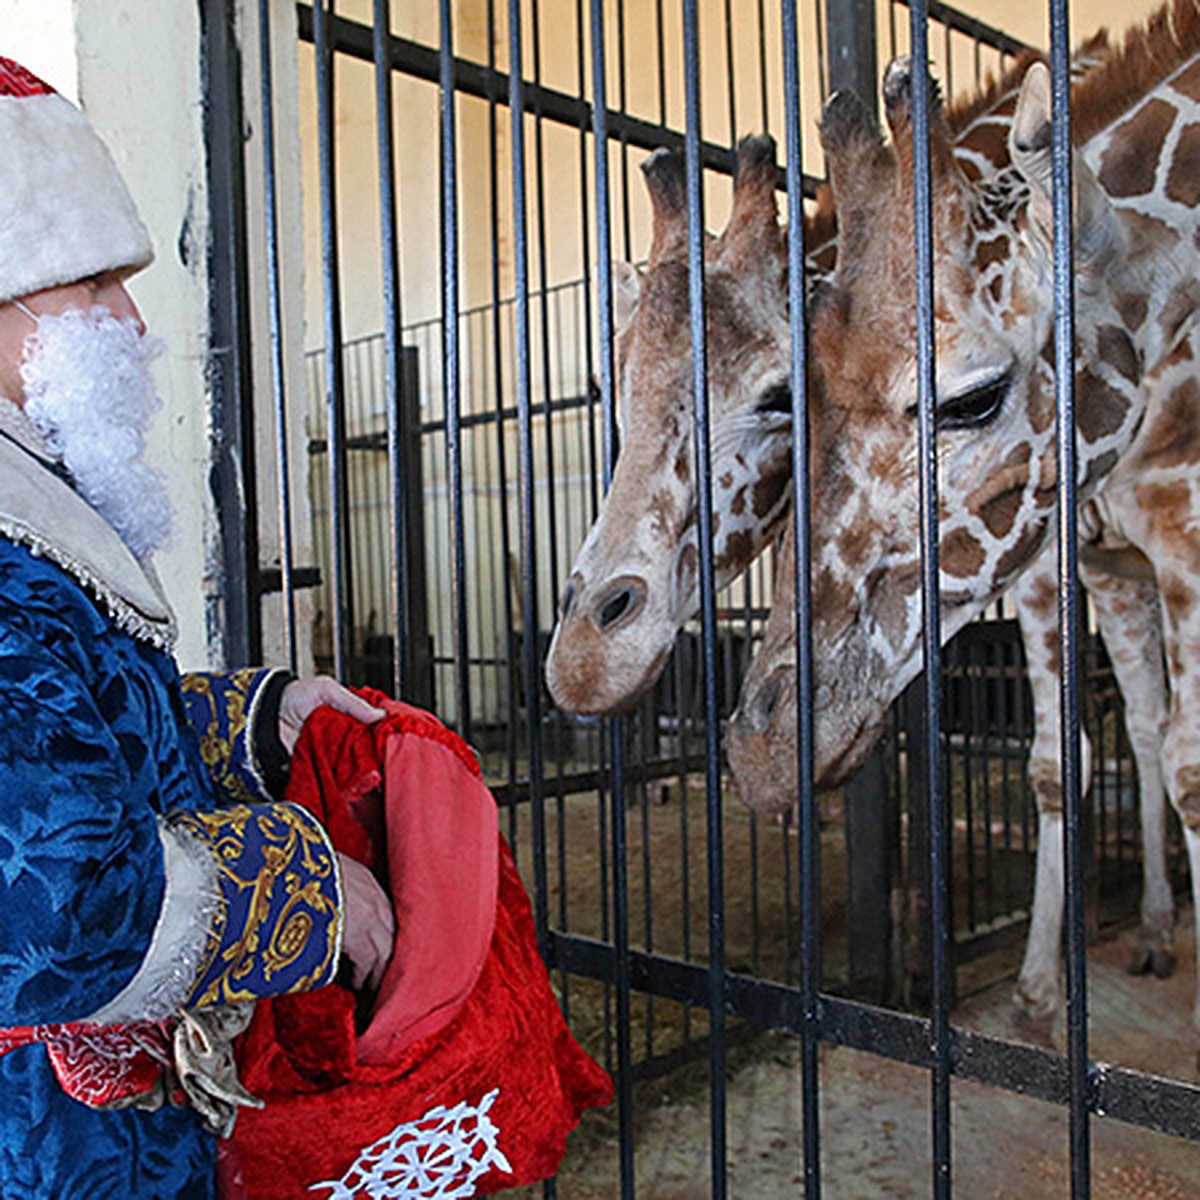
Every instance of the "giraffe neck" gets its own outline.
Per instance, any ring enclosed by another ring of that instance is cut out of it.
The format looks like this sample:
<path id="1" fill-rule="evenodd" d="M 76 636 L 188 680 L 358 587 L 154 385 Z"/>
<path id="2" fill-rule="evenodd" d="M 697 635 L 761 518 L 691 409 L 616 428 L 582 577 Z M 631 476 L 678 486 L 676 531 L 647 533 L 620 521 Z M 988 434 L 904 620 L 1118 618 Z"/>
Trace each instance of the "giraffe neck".
<path id="1" fill-rule="evenodd" d="M 1186 335 L 1199 303 L 1197 236 L 1200 231 L 1200 193 L 1195 165 L 1200 151 L 1200 51 L 1156 85 L 1134 109 L 1091 136 L 1081 150 L 1116 208 L 1124 215 L 1131 242 L 1122 312 L 1149 369 L 1166 358 Z"/>

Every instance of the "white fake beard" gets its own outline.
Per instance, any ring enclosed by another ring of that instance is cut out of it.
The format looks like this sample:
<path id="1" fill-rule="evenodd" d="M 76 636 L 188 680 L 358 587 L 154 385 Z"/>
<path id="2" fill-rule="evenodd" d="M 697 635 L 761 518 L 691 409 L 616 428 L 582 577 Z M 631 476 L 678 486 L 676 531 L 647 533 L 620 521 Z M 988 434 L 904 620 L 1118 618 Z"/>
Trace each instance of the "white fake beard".
<path id="1" fill-rule="evenodd" d="M 99 305 L 87 313 L 78 309 L 39 318 L 37 331 L 28 338 L 21 372 L 25 388 L 25 411 L 50 451 L 62 461 L 84 499 L 109 522 L 139 559 L 165 544 L 171 534 L 172 510 L 163 475 L 141 460 L 145 450 L 144 433 L 152 414 L 160 407 L 148 363 L 161 352 L 162 343 L 142 334 L 133 318 L 118 319 Z"/>

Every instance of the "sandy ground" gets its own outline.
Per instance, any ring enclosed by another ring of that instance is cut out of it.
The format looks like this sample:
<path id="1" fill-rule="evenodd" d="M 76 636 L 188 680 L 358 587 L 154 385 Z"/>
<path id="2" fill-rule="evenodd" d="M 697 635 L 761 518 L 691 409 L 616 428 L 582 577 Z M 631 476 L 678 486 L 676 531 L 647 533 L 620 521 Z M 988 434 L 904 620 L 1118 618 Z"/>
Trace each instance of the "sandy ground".
<path id="1" fill-rule="evenodd" d="M 833 1200 L 930 1196 L 930 1079 L 925 1072 L 865 1053 L 826 1045 L 821 1058 L 822 1195 Z M 1070 1195 L 1066 1110 L 981 1084 L 953 1082 L 953 1195 L 970 1199 L 1048 1200 Z M 1190 1023 L 1196 975 L 1190 912 L 1177 934 L 1178 968 L 1172 979 L 1133 978 L 1124 973 L 1134 933 L 1130 927 L 1098 941 L 1089 951 L 1089 1005 L 1092 1057 L 1165 1075 L 1191 1074 L 1195 1055 Z M 800 1075 L 795 1039 L 767 1032 L 730 1051 L 727 1083 L 728 1195 L 734 1200 L 764 1200 L 802 1195 Z M 683 812 L 676 794 L 663 793 L 628 811 L 630 938 L 661 953 L 703 958 L 707 901 L 703 811 Z M 730 962 L 764 977 L 788 981 L 794 948 L 794 836 L 762 822 L 753 833 L 741 806 L 729 805 L 724 825 L 728 952 Z M 653 1200 L 707 1200 L 710 1194 L 708 1081 L 703 1061 L 635 1089 L 635 1195 Z M 600 804 L 572 799 L 560 810 L 548 805 L 550 923 L 579 934 L 608 937 L 602 913 L 610 909 L 609 830 Z M 1094 1200 L 1180 1200 L 1200 1197 L 1200 1146 L 1098 1118 L 1092 1128 Z M 589 1113 L 571 1140 L 555 1193 L 564 1200 L 615 1200 L 620 1197 L 617 1113 L 613 1110 Z M 953 1019 L 960 1026 L 1007 1038 L 1012 981 L 1021 948 L 1013 945 L 1004 954 L 976 962 L 958 976 L 964 993 Z M 822 839 L 823 924 L 829 986 L 836 986 L 845 964 L 841 814 L 828 812 Z M 704 1031 L 705 1014 L 634 995 L 634 1057 L 663 1053 Z M 571 1027 L 592 1052 L 603 1059 L 611 1011 L 598 984 L 572 979 L 565 995 Z M 544 1196 L 540 1186 L 506 1193 L 522 1200 Z"/>
<path id="2" fill-rule="evenodd" d="M 928 1073 L 868 1053 L 824 1046 L 821 1058 L 822 1195 L 833 1200 L 929 1196 L 931 1183 Z M 985 1085 L 956 1081 L 952 1085 L 953 1194 L 973 1200 L 1049 1200 L 1070 1195 L 1067 1110 Z M 1190 1072 L 1193 1059 L 1190 1020 L 1195 963 L 1189 923 L 1179 931 L 1180 963 L 1173 979 L 1132 978 L 1123 971 L 1132 941 L 1132 931 L 1102 941 L 1089 954 L 1089 1001 L 1092 1057 L 1167 1075 Z M 736 1200 L 761 1200 L 802 1195 L 800 1077 L 796 1040 L 780 1034 L 766 1034 L 730 1073 L 727 1096 L 728 1195 Z M 654 1200 L 705 1200 L 710 1196 L 709 1117 L 706 1088 L 694 1067 L 674 1095 L 668 1082 L 640 1090 L 636 1118 L 636 1195 Z M 1193 1200 L 1200 1195 L 1200 1146 L 1099 1118 L 1093 1121 L 1093 1200 Z M 614 1112 L 591 1114 L 573 1138 L 556 1189 L 562 1200 L 612 1200 L 621 1195 Z M 1001 980 L 964 1002 L 954 1016 L 955 1025 L 1007 1036 L 1010 982 Z M 539 1186 L 510 1194 L 531 1199 L 543 1193 Z"/>

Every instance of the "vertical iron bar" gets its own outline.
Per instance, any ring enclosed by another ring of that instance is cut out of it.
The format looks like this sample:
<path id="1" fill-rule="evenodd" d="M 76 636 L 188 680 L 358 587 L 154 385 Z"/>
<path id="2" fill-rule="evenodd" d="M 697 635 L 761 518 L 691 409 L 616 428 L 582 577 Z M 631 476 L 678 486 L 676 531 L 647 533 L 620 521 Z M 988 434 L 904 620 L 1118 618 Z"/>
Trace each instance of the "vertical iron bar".
<path id="1" fill-rule="evenodd" d="M 346 449 L 345 397 L 337 226 L 336 182 L 334 157 L 335 113 L 333 94 L 333 48 L 330 44 L 328 26 L 330 14 L 324 0 L 317 0 L 313 7 L 314 43 L 317 78 L 318 133 L 325 347 L 325 395 L 329 455 L 331 588 L 334 674 L 347 679 L 354 627 Z"/>
<path id="2" fill-rule="evenodd" d="M 212 227 L 208 258 L 213 285 L 209 305 L 209 380 L 212 396 L 210 408 L 216 437 L 211 486 L 221 533 L 221 560 L 224 578 L 218 609 L 222 660 L 227 664 L 261 661 L 262 642 L 250 335 L 245 172 L 242 131 L 244 127 L 241 60 L 232 12 L 227 4 L 203 3 L 201 7 L 205 106 L 204 121 Z"/>
<path id="3" fill-rule="evenodd" d="M 635 1196 L 633 1106 L 630 1039 L 631 1035 L 627 841 L 623 768 L 624 732 L 620 718 L 609 721 L 609 739 L 612 771 L 611 808 L 614 974 L 617 1014 L 617 1083 L 621 1200 L 631 1200 Z M 594 135 L 598 274 L 597 278 L 600 386 L 604 418 L 604 474 L 607 493 L 616 456 L 615 387 L 613 353 L 612 252 L 610 218 L 606 61 L 604 0 L 591 0 L 592 79 L 593 85 L 592 124 Z"/>
<path id="4" fill-rule="evenodd" d="M 595 368 L 591 333 L 593 326 L 591 263 L 592 259 L 587 203 L 580 204 L 580 259 L 583 265 L 582 289 L 583 317 L 582 321 L 585 367 L 583 378 L 588 400 L 585 414 L 581 419 L 585 421 L 587 448 L 588 475 L 591 485 L 591 505 L 588 511 L 589 523 L 595 521 L 598 511 L 598 497 L 596 493 L 596 483 L 600 475 L 597 458 L 595 432 L 596 423 L 594 378 Z M 586 51 L 585 46 L 583 0 L 576 0 L 577 60 L 576 65 L 579 99 L 586 99 Z M 579 144 L 579 195 L 585 198 L 588 193 L 587 114 L 581 117 Z"/>
<path id="5" fill-rule="evenodd" d="M 973 694 L 974 686 L 971 667 L 974 655 L 971 646 L 960 643 L 957 647 L 952 642 L 951 650 L 955 650 L 960 681 L 956 690 L 965 710 L 957 714 L 961 740 L 960 757 L 962 776 L 960 785 L 952 772 L 949 775 L 949 789 L 953 797 L 961 785 L 963 799 L 966 834 L 963 847 L 965 874 L 967 882 L 965 900 L 967 931 L 975 931 L 978 919 L 976 892 L 978 869 L 975 850 L 975 831 L 977 811 L 975 792 L 975 779 L 972 761 L 971 739 L 976 728 L 974 720 L 976 711 Z"/>
<path id="6" fill-rule="evenodd" d="M 915 0 L 910 5 L 912 58 L 912 97 L 916 282 L 921 540 L 922 551 L 925 738 L 929 812 L 931 955 L 931 1007 L 933 1194 L 941 1200 L 949 1200 L 951 1191 L 950 1096 L 950 1038 L 947 967 L 948 915 L 946 814 L 939 701 L 941 677 L 941 633 L 939 589 L 937 453 L 935 423 L 936 404 L 931 172 L 929 152 L 929 99 L 927 3 Z"/>
<path id="7" fill-rule="evenodd" d="M 1067 1030 L 1070 1089 L 1070 1166 L 1072 1198 L 1082 1200 L 1090 1195 L 1090 1098 L 1086 990 L 1086 945 L 1078 677 L 1077 508 L 1074 488 L 1076 477 L 1074 394 L 1074 323 L 1070 93 L 1069 22 L 1067 0 L 1050 0 L 1051 54 L 1056 406 L 1057 412 L 1058 534 L 1061 742 L 1067 935 Z"/>
<path id="8" fill-rule="evenodd" d="M 515 316 L 515 361 L 517 373 L 517 400 L 520 435 L 523 559 L 523 613 L 525 629 L 525 677 L 529 731 L 529 782 L 534 848 L 534 909 L 540 944 L 545 955 L 548 924 L 548 884 L 546 860 L 539 669 L 537 639 L 537 527 L 535 507 L 529 325 L 528 248 L 524 88 L 523 73 L 521 0 L 509 0 L 509 99 L 512 128 L 512 161 Z"/>
<path id="9" fill-rule="evenodd" d="M 727 106 L 729 125 L 729 144 L 734 147 L 738 139 L 737 106 L 735 80 L 736 64 L 732 0 L 725 0 L 724 11 L 724 31 L 726 70 Z"/>
<path id="10" fill-rule="evenodd" d="M 877 53 L 874 18 L 875 7 L 874 0 L 824 0 L 823 8 L 828 46 L 827 86 L 830 93 L 851 89 L 874 112 L 878 82 Z"/>
<path id="11" fill-rule="evenodd" d="M 390 0 L 374 0 L 373 21 L 373 46 L 380 213 L 385 365 L 384 378 L 388 457 L 390 546 L 392 569 L 390 581 L 394 635 L 392 684 L 397 698 L 408 695 L 407 646 L 409 629 L 406 599 L 410 578 L 407 531 L 411 516 L 405 504 L 403 449 L 401 434 L 402 331 L 392 98 L 392 77 L 389 53 L 390 33 Z"/>
<path id="12" fill-rule="evenodd" d="M 819 1200 L 821 1192 L 818 1059 L 821 979 L 819 813 L 814 783 L 812 694 L 813 660 L 809 582 L 811 575 L 810 479 L 807 378 L 807 316 L 805 292 L 804 198 L 797 11 L 796 0 L 782 0 L 782 20 L 787 192 L 791 377 L 793 437 L 792 442 L 793 499 L 795 542 L 795 626 L 797 633 L 797 761 L 800 808 L 799 819 L 801 954 L 800 986 L 803 1017 L 800 1033 L 801 1055 L 803 1167 L 806 1200 Z"/>
<path id="13" fill-rule="evenodd" d="M 276 435 L 278 516 L 280 537 L 281 596 L 283 608 L 284 636 L 290 670 L 297 671 L 298 657 L 294 584 L 294 545 L 291 526 L 291 486 L 283 344 L 279 246 L 280 240 L 274 124 L 274 107 L 270 7 L 269 0 L 260 0 L 258 12 L 263 151 L 264 193 L 268 295 L 272 382 Z"/>
<path id="14" fill-rule="evenodd" d="M 659 124 L 665 128 L 667 124 L 666 69 L 665 62 L 666 51 L 663 0 L 657 0 L 655 5 L 658 84 L 658 116 Z"/>
<path id="15" fill-rule="evenodd" d="M 757 0 L 758 60 L 761 118 L 762 130 L 765 132 L 770 130 L 770 112 L 767 58 L 767 44 L 765 0 Z"/>
<path id="16" fill-rule="evenodd" d="M 440 0 L 439 103 L 441 154 L 441 206 L 443 385 L 452 551 L 451 590 L 455 632 L 453 654 L 458 731 L 468 742 L 472 739 L 469 676 L 469 648 L 464 583 L 466 577 L 461 426 L 458 233 L 455 89 L 452 0 Z"/>
<path id="17" fill-rule="evenodd" d="M 504 409 L 503 327 L 502 323 L 500 251 L 500 197 L 497 96 L 490 87 L 488 103 L 489 187 L 489 224 L 492 248 L 490 258 L 492 362 L 497 456 L 497 486 L 500 498 L 500 524 L 504 582 L 502 591 L 504 629 L 516 630 L 515 611 L 511 575 L 508 569 L 512 551 L 513 539 L 508 503 L 509 488 Z M 511 637 L 507 640 L 505 657 L 509 721 L 507 735 L 507 777 L 511 785 L 517 781 L 519 668 L 515 658 L 515 645 Z M 490 71 L 495 72 L 495 0 L 488 0 L 488 64 Z M 510 809 L 510 841 L 515 841 L 517 805 Z M 525 643 L 537 633 L 526 626 L 523 634 Z M 515 304 L 520 307 L 520 286 L 518 282 Z M 521 393 L 518 385 L 518 406 Z"/>
<path id="18" fill-rule="evenodd" d="M 725 930 L 721 786 L 715 626 L 716 618 L 712 516 L 712 489 L 704 282 L 704 218 L 701 140 L 700 45 L 697 0 L 684 0 L 683 13 L 686 129 L 685 140 L 689 286 L 700 577 L 705 728 L 709 959 L 707 977 L 709 1022 L 711 1197 L 721 1200 L 727 1195 L 725 1063 Z"/>

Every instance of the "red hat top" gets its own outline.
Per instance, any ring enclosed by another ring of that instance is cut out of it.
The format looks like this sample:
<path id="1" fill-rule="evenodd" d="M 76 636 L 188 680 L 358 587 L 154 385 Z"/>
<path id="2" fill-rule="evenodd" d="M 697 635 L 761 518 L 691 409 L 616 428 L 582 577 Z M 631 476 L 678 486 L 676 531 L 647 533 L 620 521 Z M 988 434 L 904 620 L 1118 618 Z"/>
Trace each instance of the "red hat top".
<path id="1" fill-rule="evenodd" d="M 28 97 L 38 95 L 53 94 L 55 90 L 16 61 L 0 56 L 0 96 Z"/>

